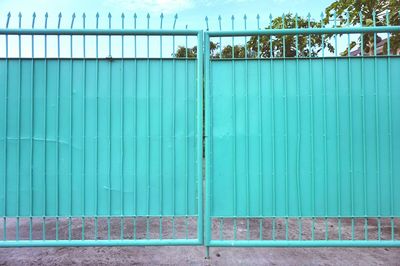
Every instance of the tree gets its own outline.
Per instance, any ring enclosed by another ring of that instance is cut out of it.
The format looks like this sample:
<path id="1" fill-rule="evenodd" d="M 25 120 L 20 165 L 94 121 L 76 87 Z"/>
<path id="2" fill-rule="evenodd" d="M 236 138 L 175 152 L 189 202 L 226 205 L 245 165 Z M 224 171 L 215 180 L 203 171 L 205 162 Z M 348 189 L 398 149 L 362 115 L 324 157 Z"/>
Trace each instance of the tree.
<path id="1" fill-rule="evenodd" d="M 300 57 L 316 57 L 322 49 L 322 47 L 326 47 L 332 53 L 334 49 L 333 46 L 329 43 L 327 38 L 323 40 L 322 35 L 296 35 L 274 36 L 252 36 L 250 40 L 247 44 L 251 55 L 256 58 L 260 47 L 260 56 L 264 58 L 275 57 L 294 57 L 297 55 Z M 310 16 L 307 18 L 303 18 L 289 13 L 281 17 L 276 17 L 266 29 L 270 29 L 287 28 L 301 28 L 316 27 L 318 28 L 322 26 L 321 22 L 310 21 Z"/>
<path id="2" fill-rule="evenodd" d="M 182 58 L 196 58 L 197 56 L 197 46 L 193 46 L 192 48 L 187 48 L 183 46 L 178 46 L 178 48 L 175 54 L 173 54 L 173 57 Z M 218 43 L 210 42 L 210 56 L 212 57 L 216 57 L 215 51 L 219 48 L 219 44 Z"/>
<path id="3" fill-rule="evenodd" d="M 232 58 L 232 53 L 234 54 L 234 58 L 244 58 L 247 51 L 247 58 L 256 58 L 260 52 L 260 58 L 279 57 L 295 57 L 297 53 L 300 56 L 307 56 L 315 57 L 319 54 L 323 47 L 327 47 L 330 52 L 334 50 L 333 46 L 328 42 L 328 38 L 325 38 L 323 43 L 322 35 L 311 35 L 307 36 L 301 35 L 269 36 L 264 35 L 262 36 L 251 36 L 247 43 L 234 45 L 233 50 L 231 44 L 221 48 L 221 57 L 218 49 L 220 44 L 211 42 L 210 53 L 212 58 Z M 289 13 L 282 17 L 278 17 L 272 20 L 272 23 L 265 29 L 276 29 L 285 27 L 286 28 L 295 28 L 297 23 L 297 28 L 317 27 L 321 27 L 322 23 L 320 22 L 309 21 L 310 17 L 306 18 L 299 17 Z M 186 48 L 180 45 L 176 53 L 176 57 L 186 57 Z M 188 57 L 196 57 L 197 53 L 197 47 L 195 46 L 192 48 L 188 48 L 187 53 Z M 285 51 L 282 50 L 285 45 Z"/>
<path id="4" fill-rule="evenodd" d="M 387 25 L 387 17 L 390 25 L 399 25 L 400 23 L 399 15 L 400 0 L 336 0 L 325 9 L 325 22 L 328 23 L 334 16 L 336 12 L 337 24 L 338 27 L 346 26 L 347 24 L 352 25 L 360 25 L 360 13 L 362 17 L 361 21 L 363 26 L 373 26 L 374 23 L 373 18 L 374 11 L 376 15 L 375 22 L 377 27 Z M 365 54 L 373 55 L 374 51 L 374 34 L 363 34 L 363 50 Z M 400 33 L 392 33 L 390 36 L 391 54 L 397 54 L 400 48 Z M 361 36 L 357 42 L 350 43 L 350 49 L 356 46 L 361 47 Z M 348 48 L 340 54 L 346 56 L 348 52 Z M 387 50 L 387 41 L 383 48 L 384 54 Z M 377 44 L 383 39 L 377 35 Z"/>

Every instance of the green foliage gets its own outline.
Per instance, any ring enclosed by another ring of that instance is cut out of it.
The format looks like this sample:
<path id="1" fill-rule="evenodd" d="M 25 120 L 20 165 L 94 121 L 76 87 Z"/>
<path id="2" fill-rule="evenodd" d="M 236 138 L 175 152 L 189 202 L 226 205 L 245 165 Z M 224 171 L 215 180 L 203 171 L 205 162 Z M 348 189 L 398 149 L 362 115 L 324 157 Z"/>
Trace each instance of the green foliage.
<path id="1" fill-rule="evenodd" d="M 260 48 L 260 54 L 262 58 L 275 57 L 279 57 L 283 56 L 288 57 L 302 56 L 309 57 L 316 57 L 323 47 L 329 48 L 329 51 L 333 52 L 333 46 L 328 41 L 326 37 L 323 41 L 322 35 L 311 35 L 307 36 L 301 35 L 289 35 L 285 36 L 252 36 L 250 40 L 247 44 L 251 55 L 255 58 Z M 272 23 L 265 29 L 293 28 L 322 27 L 321 22 L 310 21 L 309 18 L 304 18 L 288 13 L 282 17 L 278 17 L 272 20 Z"/>
<path id="2" fill-rule="evenodd" d="M 349 25 L 360 25 L 360 21 L 363 26 L 374 26 L 373 14 L 376 13 L 375 24 L 376 26 L 395 25 L 400 25 L 400 15 L 399 11 L 400 7 L 400 0 L 336 0 L 325 9 L 325 23 L 327 23 L 333 19 L 336 12 L 337 26 L 341 27 Z M 374 48 L 374 34 L 363 34 L 363 49 L 364 53 L 372 55 Z M 390 36 L 391 53 L 394 54 L 400 49 L 400 33 L 395 33 Z M 357 44 L 359 48 L 361 45 L 361 38 L 359 38 Z M 386 53 L 387 49 L 387 43 L 382 50 Z M 347 49 L 340 54 L 347 55 Z M 381 37 L 377 36 L 377 42 L 381 41 Z"/>

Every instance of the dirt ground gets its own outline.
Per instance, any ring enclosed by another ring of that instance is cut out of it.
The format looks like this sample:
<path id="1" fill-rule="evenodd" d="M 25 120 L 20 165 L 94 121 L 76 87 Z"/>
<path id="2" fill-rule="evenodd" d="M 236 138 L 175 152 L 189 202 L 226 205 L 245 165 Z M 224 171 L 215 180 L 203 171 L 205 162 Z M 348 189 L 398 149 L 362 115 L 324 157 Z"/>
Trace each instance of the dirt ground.
<path id="1" fill-rule="evenodd" d="M 0 249 L 0 265 L 69 265 L 73 264 L 84 265 L 239 265 L 345 265 L 400 265 L 400 248 L 257 248 L 210 248 L 211 259 L 205 259 L 205 247 L 169 247 L 116 247 L 64 248 L 6 248 Z M 34 221 L 33 228 L 33 239 L 41 239 L 41 223 Z M 80 236 L 81 228 L 80 222 L 74 222 L 72 226 L 72 237 L 77 240 Z M 22 239 L 26 238 L 29 226 L 28 221 L 20 221 L 20 233 Z M 54 222 L 49 222 L 46 226 L 46 235 L 50 240 L 54 235 Z M 258 222 L 255 220 L 250 223 L 250 237 L 258 235 Z M 220 235 L 220 224 L 217 219 L 213 224 L 213 239 L 217 239 Z M 229 239 L 232 231 L 228 220 L 222 230 L 224 238 Z M 120 229 L 118 220 L 111 223 L 112 229 L 111 236 L 118 236 Z M 290 222 L 289 238 L 294 238 L 298 236 L 295 222 Z M 145 223 L 138 223 L 137 231 L 137 238 L 144 238 Z M 243 221 L 238 221 L 238 237 L 244 236 L 246 225 Z M 7 224 L 8 237 L 15 237 L 15 222 Z M 283 221 L 279 221 L 277 225 L 277 237 L 284 234 L 281 228 L 285 228 Z M 153 221 L 150 236 L 155 238 L 157 234 L 153 227 L 158 228 L 159 224 Z M 316 225 L 316 237 L 323 234 L 324 225 Z M 130 224 L 125 223 L 126 238 L 132 237 Z M 88 232 L 86 236 L 90 238 L 92 226 L 90 222 L 84 228 Z M 195 222 L 189 221 L 188 230 L 192 232 L 195 230 Z M 349 227 L 343 226 L 343 237 L 347 239 Z M 177 234 L 186 229 L 183 222 L 177 228 Z M 165 236 L 169 236 L 168 221 L 164 224 Z M 266 221 L 263 225 L 265 232 L 270 231 L 270 225 Z M 308 239 L 307 223 L 305 223 L 303 237 Z M 104 220 L 98 227 L 106 229 L 106 224 Z M 356 233 L 362 229 L 356 223 Z M 383 226 L 382 232 L 391 232 Z M 329 222 L 328 226 L 333 229 L 335 225 Z M 335 239 L 335 233 L 329 235 L 329 237 Z M 371 230 L 375 228 L 375 224 L 371 224 Z M 59 227 L 65 229 L 64 224 Z"/>
<path id="2" fill-rule="evenodd" d="M 236 265 L 240 264 L 249 265 L 343 265 L 400 265 L 400 249 L 389 249 L 383 248 L 377 249 L 367 248 L 363 249 L 353 248 L 271 248 L 210 248 L 211 259 L 204 259 L 205 247 L 101 247 L 99 248 L 34 248 L 0 249 L 0 265 L 69 265 L 73 264 L 84 265 L 186 265 Z"/>

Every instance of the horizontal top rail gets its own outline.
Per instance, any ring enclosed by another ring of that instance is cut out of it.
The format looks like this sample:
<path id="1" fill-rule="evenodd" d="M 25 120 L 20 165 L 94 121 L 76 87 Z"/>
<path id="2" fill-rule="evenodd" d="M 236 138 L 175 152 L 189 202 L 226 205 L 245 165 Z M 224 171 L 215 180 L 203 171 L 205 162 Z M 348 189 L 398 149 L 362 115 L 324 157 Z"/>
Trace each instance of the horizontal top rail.
<path id="1" fill-rule="evenodd" d="M 288 35 L 311 34 L 336 34 L 359 33 L 377 33 L 396 32 L 400 32 L 400 26 L 380 26 L 376 27 L 349 27 L 341 28 L 337 27 L 331 28 L 302 28 L 278 29 L 250 30 L 210 31 L 205 33 L 211 37 L 215 37 L 224 36 L 228 37 L 237 36 L 250 36 L 254 35 L 258 36 L 263 35 Z"/>
<path id="2" fill-rule="evenodd" d="M 1 35 L 50 35 L 120 35 L 153 36 L 157 36 L 161 35 L 168 36 L 196 36 L 203 31 L 197 30 L 181 30 L 147 29 L 6 29 L 2 28 L 0 31 Z"/>

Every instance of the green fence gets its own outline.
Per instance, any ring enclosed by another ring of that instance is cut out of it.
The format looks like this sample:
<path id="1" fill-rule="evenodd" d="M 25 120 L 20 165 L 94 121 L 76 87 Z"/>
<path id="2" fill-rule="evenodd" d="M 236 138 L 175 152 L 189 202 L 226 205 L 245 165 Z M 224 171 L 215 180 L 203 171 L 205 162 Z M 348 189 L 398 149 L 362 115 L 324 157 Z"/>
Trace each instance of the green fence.
<path id="1" fill-rule="evenodd" d="M 396 137 L 400 132 L 400 120 L 396 107 L 400 104 L 398 91 L 400 59 L 391 49 L 390 32 L 398 32 L 399 26 L 343 28 L 333 27 L 325 28 L 322 20 L 319 28 L 310 27 L 310 16 L 307 27 L 283 29 L 246 30 L 246 15 L 243 21 L 245 30 L 235 30 L 232 16 L 232 30 L 205 32 L 205 55 L 211 53 L 211 59 L 205 61 L 206 129 L 206 199 L 205 246 L 399 246 L 400 189 L 399 168 L 395 163 L 400 157 L 400 142 Z M 356 55 L 351 54 L 351 34 L 357 34 L 362 47 L 367 35 L 374 44 L 374 53 L 370 55 L 363 54 L 364 48 Z M 385 49 L 378 55 L 377 41 L 378 33 L 387 38 Z M 214 53 L 209 48 L 212 41 L 223 43 L 223 37 L 228 45 Z M 338 41 L 345 43 L 347 56 L 338 56 Z M 326 41 L 330 37 L 335 52 L 330 56 Z M 245 38 L 246 45 L 240 47 L 240 38 Z M 274 45 L 281 40 L 281 47 Z M 315 47 L 321 49 L 313 54 Z M 293 22 L 297 25 L 297 15 Z M 336 16 L 332 24 L 336 25 Z"/>
<path id="2" fill-rule="evenodd" d="M 396 163 L 400 155 L 400 117 L 397 111 L 400 102 L 399 49 L 393 43 L 400 31 L 400 26 L 387 25 L 362 27 L 338 27 L 336 16 L 324 27 L 324 20 L 312 23 L 309 15 L 306 25 L 299 26 L 297 15 L 292 18 L 295 28 L 260 28 L 260 16 L 257 16 L 257 30 L 247 30 L 247 16 L 243 19 L 244 30 L 235 30 L 235 18 L 231 18 L 232 29 L 224 31 L 219 17 L 219 31 L 209 31 L 207 18 L 207 31 L 176 29 L 176 15 L 171 29 L 164 29 L 161 15 L 158 29 L 150 29 L 150 15 L 144 18 L 146 29 L 137 29 L 137 15 L 128 20 L 123 14 L 115 27 L 110 13 L 107 18 L 108 29 L 99 29 L 99 14 L 95 20 L 95 28 L 86 28 L 86 15 L 79 18 L 82 26 L 78 29 L 73 14 L 69 29 L 61 27 L 61 13 L 56 28 L 47 28 L 47 13 L 42 29 L 35 27 L 35 13 L 30 29 L 22 27 L 22 15 L 17 16 L 18 27 L 10 28 L 11 14 L 0 34 L 4 46 L 0 60 L 0 145 L 0 206 L 2 247 L 42 246 L 158 245 L 199 245 L 220 246 L 400 246 L 400 169 Z M 362 48 L 354 49 L 353 41 Z"/>
<path id="3" fill-rule="evenodd" d="M 163 39 L 169 36 L 175 50 L 175 36 L 194 37 L 201 47 L 202 33 L 198 31 L 182 30 L 124 30 L 124 16 L 121 17 L 122 30 L 111 30 L 111 14 L 108 18 L 110 30 L 73 30 L 75 14 L 72 18 L 71 29 L 56 29 L 4 30 L 6 56 L 0 60 L 1 94 L 1 188 L 0 192 L 2 224 L 1 246 L 54 246 L 109 245 L 167 245 L 202 244 L 202 143 L 202 92 L 201 88 L 202 56 L 192 59 L 163 58 Z M 158 58 L 150 58 L 150 36 L 156 36 L 160 47 Z M 24 58 L 21 49 L 26 35 L 32 36 L 30 58 Z M 100 38 L 104 38 L 110 56 L 99 58 Z M 128 37 L 133 37 L 133 57 L 125 56 Z M 144 35 L 145 53 L 139 54 L 139 39 Z M 43 47 L 34 46 L 41 39 L 44 44 L 44 57 L 36 56 Z M 119 51 L 112 48 L 113 37 L 120 41 Z M 18 39 L 16 47 L 8 45 L 15 33 Z M 95 58 L 87 58 L 86 54 L 95 48 Z M 47 56 L 51 49 L 58 52 L 54 59 Z M 69 51 L 69 58 L 62 55 L 64 45 Z M 56 38 L 55 47 L 50 46 L 50 38 Z M 17 49 L 17 57 L 10 58 L 9 54 Z M 88 45 L 90 36 L 94 38 L 94 45 Z M 83 57 L 74 56 L 79 52 L 83 53 Z M 66 35 L 70 38 L 66 41 L 61 38 Z M 82 20 L 85 27 L 85 15 Z"/>

